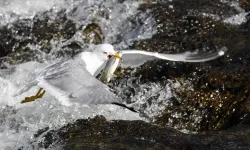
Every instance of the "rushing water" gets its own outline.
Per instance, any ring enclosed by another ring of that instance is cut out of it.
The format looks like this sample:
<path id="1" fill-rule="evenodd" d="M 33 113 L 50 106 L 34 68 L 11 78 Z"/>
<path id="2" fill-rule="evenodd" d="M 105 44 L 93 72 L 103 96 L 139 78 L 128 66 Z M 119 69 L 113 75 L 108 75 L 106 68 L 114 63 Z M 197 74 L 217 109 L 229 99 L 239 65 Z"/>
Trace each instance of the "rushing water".
<path id="1" fill-rule="evenodd" d="M 126 119 L 131 120 L 140 119 L 145 120 L 144 116 L 142 117 L 137 114 L 116 106 L 111 105 L 83 106 L 75 107 L 77 106 L 67 107 L 63 106 L 46 92 L 44 98 L 21 106 L 20 102 L 24 97 L 32 95 L 36 93 L 39 88 L 34 88 L 20 96 L 14 97 L 13 94 L 26 83 L 32 80 L 43 68 L 60 60 L 60 58 L 56 59 L 52 54 L 69 41 L 61 41 L 53 44 L 54 41 L 50 41 L 53 47 L 49 54 L 45 53 L 39 58 L 45 63 L 29 62 L 18 65 L 10 70 L 1 70 L 0 75 L 0 149 L 15 149 L 22 147 L 25 149 L 32 149 L 29 144 L 33 139 L 36 132 L 40 129 L 47 127 L 54 129 L 59 128 L 65 124 L 77 119 L 92 117 L 96 115 L 104 115 L 108 120 L 117 119 Z M 59 12 L 64 9 L 68 19 L 74 21 L 77 25 L 85 27 L 94 20 L 99 23 L 103 33 L 105 43 L 112 43 L 117 48 L 127 48 L 134 40 L 149 38 L 156 32 L 155 22 L 149 11 L 143 12 L 138 10 L 139 5 L 142 1 L 138 1 L 102 0 L 97 1 L 91 0 L 21 0 L 2 0 L 0 3 L 0 26 L 8 25 L 10 28 L 15 21 L 23 19 L 33 19 L 35 15 L 47 11 L 51 11 L 51 19 L 55 13 Z M 131 98 L 131 102 L 134 103 L 134 107 L 143 111 L 147 117 L 152 117 L 165 107 L 164 106 L 172 96 L 171 88 L 179 86 L 170 82 L 163 87 L 154 83 L 137 86 L 141 91 L 137 92 L 135 96 Z M 76 40 L 82 42 L 81 33 L 77 31 L 71 40 Z M 151 103 L 149 97 L 154 97 L 156 94 L 157 102 Z M 243 22 L 247 13 L 242 13 L 239 18 Z M 29 47 L 35 50 L 40 46 L 30 44 Z M 225 20 L 225 22 L 234 23 L 233 17 Z M 98 15 L 101 12 L 106 15 Z M 143 24 L 136 24 L 137 21 Z"/>
<path id="2" fill-rule="evenodd" d="M 67 42 L 68 41 L 62 41 L 64 42 L 54 44 L 50 54 L 43 53 L 42 57 L 39 58 L 45 63 L 29 62 L 18 65 L 10 70 L 1 70 L 0 77 L 0 100 L 0 149 L 15 149 L 24 146 L 24 149 L 32 149 L 28 143 L 33 140 L 33 136 L 40 128 L 49 127 L 52 129 L 59 128 L 66 123 L 71 122 L 76 119 L 92 117 L 96 115 L 103 115 L 108 119 L 127 119 L 132 120 L 137 119 L 141 119 L 138 114 L 133 113 L 118 106 L 109 105 L 69 107 L 62 106 L 61 104 L 48 94 L 45 94 L 44 98 L 32 103 L 21 105 L 20 102 L 24 97 L 34 94 L 38 88 L 33 88 L 28 92 L 16 97 L 13 96 L 18 89 L 31 80 L 45 67 L 59 60 L 50 55 L 51 54 Z M 78 25 L 87 26 L 94 19 L 98 21 L 104 35 L 104 43 L 113 43 L 116 47 L 121 48 L 126 47 L 132 40 L 143 38 L 150 38 L 155 31 L 154 26 L 154 20 L 149 14 L 140 12 L 137 9 L 140 3 L 136 1 L 119 2 L 118 0 L 99 1 L 83 0 L 74 1 L 72 0 L 44 0 L 46 1 L 30 0 L 21 1 L 15 0 L 5 0 L 0 2 L 0 26 L 7 25 L 11 27 L 14 22 L 21 19 L 31 19 L 41 12 L 48 11 L 52 12 L 50 17 L 53 18 L 53 13 L 57 13 L 61 10 L 66 10 L 67 18 L 74 21 Z M 78 31 L 71 40 L 81 40 L 81 35 Z M 133 19 L 141 20 L 145 23 L 142 25 L 132 23 Z M 38 49 L 38 46 L 30 44 L 29 47 L 34 49 Z M 105 13 L 107 17 L 97 16 L 101 12 Z"/>

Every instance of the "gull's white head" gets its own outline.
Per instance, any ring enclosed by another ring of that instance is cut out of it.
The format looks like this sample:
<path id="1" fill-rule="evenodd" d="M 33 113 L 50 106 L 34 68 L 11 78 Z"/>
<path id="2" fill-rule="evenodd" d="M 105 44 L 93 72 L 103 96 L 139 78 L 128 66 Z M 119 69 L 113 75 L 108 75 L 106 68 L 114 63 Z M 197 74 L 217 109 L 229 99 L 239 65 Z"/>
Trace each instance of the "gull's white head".
<path id="1" fill-rule="evenodd" d="M 100 44 L 98 45 L 92 45 L 90 49 L 91 51 L 82 52 L 80 55 L 80 58 L 85 62 L 86 66 L 86 68 L 90 74 L 94 75 L 95 76 L 101 72 L 99 71 L 101 71 L 108 60 L 110 58 L 113 56 L 117 58 L 121 58 L 121 56 L 115 51 L 113 46 L 109 44 Z"/>
<path id="2" fill-rule="evenodd" d="M 113 46 L 110 44 L 100 44 L 99 46 L 98 44 L 94 52 L 98 54 L 99 58 L 104 61 L 108 60 L 109 58 L 113 56 L 117 58 L 121 58 L 121 56 L 115 51 Z"/>

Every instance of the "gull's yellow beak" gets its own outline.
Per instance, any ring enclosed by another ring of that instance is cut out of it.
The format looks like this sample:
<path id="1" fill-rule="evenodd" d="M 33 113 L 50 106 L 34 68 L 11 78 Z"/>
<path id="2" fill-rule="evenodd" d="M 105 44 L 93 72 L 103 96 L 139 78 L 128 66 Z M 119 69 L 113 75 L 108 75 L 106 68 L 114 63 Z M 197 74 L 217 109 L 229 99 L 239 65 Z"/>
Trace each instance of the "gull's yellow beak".
<path id="1" fill-rule="evenodd" d="M 119 53 L 115 52 L 115 54 L 113 56 L 117 58 L 121 59 L 121 55 L 120 57 Z"/>

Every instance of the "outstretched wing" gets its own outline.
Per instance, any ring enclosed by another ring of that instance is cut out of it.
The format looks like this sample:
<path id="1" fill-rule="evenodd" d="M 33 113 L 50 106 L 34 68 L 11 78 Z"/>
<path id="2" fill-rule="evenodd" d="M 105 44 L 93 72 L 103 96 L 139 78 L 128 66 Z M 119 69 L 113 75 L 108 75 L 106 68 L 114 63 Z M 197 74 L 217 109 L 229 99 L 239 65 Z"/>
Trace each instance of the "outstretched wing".
<path id="1" fill-rule="evenodd" d="M 52 95 L 57 99 L 69 105 L 75 103 L 84 105 L 89 104 L 103 104 L 107 103 L 120 102 L 116 98 L 114 94 L 110 92 L 108 87 L 91 75 L 85 68 L 85 64 L 75 60 L 69 60 L 69 61 L 56 64 L 49 67 L 45 71 L 41 73 L 39 80 L 40 80 L 39 85 Z"/>
<path id="2" fill-rule="evenodd" d="M 214 52 L 205 52 L 201 53 L 193 52 L 189 52 L 189 51 L 184 53 L 176 54 L 164 54 L 155 52 L 151 52 L 136 50 L 123 50 L 119 52 L 123 55 L 135 54 L 139 54 L 144 55 L 151 56 L 162 59 L 173 61 L 191 62 L 203 62 L 215 59 L 219 57 L 224 55 L 228 48 L 224 47 Z"/>

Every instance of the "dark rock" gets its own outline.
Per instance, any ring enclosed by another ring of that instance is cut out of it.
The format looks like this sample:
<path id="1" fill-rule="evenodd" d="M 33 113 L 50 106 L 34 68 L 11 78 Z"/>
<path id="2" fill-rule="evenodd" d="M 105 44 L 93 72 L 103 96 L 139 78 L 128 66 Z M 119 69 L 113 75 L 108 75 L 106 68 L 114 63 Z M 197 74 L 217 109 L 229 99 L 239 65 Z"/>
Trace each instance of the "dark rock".
<path id="1" fill-rule="evenodd" d="M 94 23 L 90 24 L 83 30 L 83 35 L 85 43 L 94 44 L 101 44 L 103 40 L 104 37 L 103 36 L 101 28 L 96 24 Z"/>
<path id="2" fill-rule="evenodd" d="M 194 90 L 186 89 L 187 90 L 179 89 L 175 89 L 175 92 L 180 99 L 178 103 L 172 102 L 172 105 L 166 106 L 166 108 L 162 115 L 156 119 L 156 122 L 162 125 L 169 125 L 174 126 L 180 129 L 184 128 L 192 130 L 213 130 L 224 129 L 230 127 L 239 123 L 245 119 L 245 115 L 250 113 L 249 105 L 250 101 L 249 97 L 250 93 L 250 87 L 248 84 L 249 80 L 248 77 L 250 74 L 250 70 L 245 70 L 235 71 L 239 69 L 237 68 L 233 69 L 229 71 L 228 68 L 224 68 L 224 70 L 216 70 L 205 73 L 199 78 L 193 80 L 194 86 Z M 169 119 L 175 120 L 173 121 L 175 122 L 169 123 Z M 173 116 L 175 113 L 180 115 L 177 117 Z"/>
<path id="3" fill-rule="evenodd" d="M 223 131 L 211 132 L 207 132 L 201 133 L 194 135 L 189 135 L 189 143 L 191 148 L 197 150 L 202 149 L 229 149 L 234 150 L 236 149 L 241 150 L 245 150 L 250 148 L 249 140 L 249 126 L 243 125 L 235 127 Z"/>
<path id="4" fill-rule="evenodd" d="M 12 36 L 12 34 L 8 28 L 6 27 L 0 27 L 0 58 L 5 56 L 9 53 L 11 52 L 12 47 L 16 41 L 14 39 Z"/>
<path id="5" fill-rule="evenodd" d="M 95 117 L 96 118 L 85 120 L 77 120 L 74 124 L 69 124 L 62 128 L 57 131 L 52 131 L 47 133 L 44 137 L 44 142 L 39 144 L 46 148 L 51 144 L 56 141 L 56 143 L 64 145 L 62 149 L 81 149 L 92 148 L 112 149 L 117 148 L 128 149 L 132 148 L 135 149 L 156 148 L 160 149 L 164 148 L 173 149 L 185 149 L 189 147 L 186 144 L 186 139 L 181 136 L 183 134 L 173 129 L 166 129 L 158 127 L 154 125 L 149 124 L 142 121 L 116 121 L 108 122 L 103 116 Z M 159 135 L 161 133 L 168 133 L 164 134 Z"/>
<path id="6" fill-rule="evenodd" d="M 206 41 L 218 42 L 219 45 L 223 43 L 229 48 L 228 57 L 220 58 L 220 59 L 203 64 L 194 64 L 185 66 L 183 70 L 183 74 L 179 76 L 174 75 L 174 76 L 178 82 L 182 82 L 183 79 L 188 80 L 194 85 L 194 90 L 185 90 L 180 92 L 177 88 L 174 90 L 177 95 L 177 101 L 174 101 L 168 105 L 162 115 L 163 116 L 158 117 L 156 122 L 162 125 L 169 125 L 180 129 L 184 128 L 192 130 L 209 130 L 224 129 L 239 123 L 244 120 L 245 116 L 250 113 L 248 105 L 250 100 L 249 98 L 250 90 L 248 77 L 250 74 L 250 68 L 248 64 L 250 63 L 250 57 L 248 49 L 249 47 L 249 27 L 249 21 L 248 21 L 239 28 L 237 28 L 224 24 L 224 27 L 216 25 L 214 29 L 217 31 L 215 32 L 208 36 L 204 35 L 201 38 L 208 37 Z M 157 76 L 166 76 L 166 72 L 156 71 Z M 171 71 L 168 71 L 168 76 L 171 75 Z M 178 117 L 174 117 L 174 114 L 178 114 Z M 164 66 L 162 69 L 167 70 Z M 199 39 L 198 41 L 193 43 L 199 43 Z M 173 120 L 173 122 L 169 122 L 169 120 Z"/>
<path id="7" fill-rule="evenodd" d="M 245 11 L 249 11 L 250 9 L 250 0 L 239 0 L 239 3 L 242 8 L 244 8 Z"/>
<path id="8" fill-rule="evenodd" d="M 78 120 L 71 124 L 66 125 L 58 130 L 52 130 L 45 134 L 41 134 L 49 129 L 45 129 L 39 133 L 43 139 L 39 145 L 44 148 L 52 148 L 61 145 L 62 149 L 101 149 L 188 149 L 246 149 L 250 148 L 249 138 L 250 130 L 249 126 L 240 126 L 223 131 L 217 132 L 211 132 L 195 134 L 184 134 L 174 129 L 166 127 L 164 128 L 141 121 L 128 121 L 116 120 L 109 122 L 102 116 L 98 116 L 94 118 L 86 120 Z M 36 134 L 36 138 L 40 137 Z"/>
<path id="9" fill-rule="evenodd" d="M 77 29 L 74 22 L 66 18 L 66 14 L 62 11 L 63 12 L 58 12 L 57 17 L 51 19 L 49 16 L 51 12 L 47 12 L 40 14 L 38 14 L 31 20 L 28 19 L 18 20 L 11 25 L 7 25 L 0 28 L 0 57 L 6 56 L 6 57 L 11 59 L 4 59 L 5 62 L 12 65 L 21 63 L 33 60 L 41 61 L 41 57 L 42 53 L 50 53 L 52 48 L 50 44 L 51 40 L 57 41 L 62 40 L 67 40 L 71 38 L 75 33 Z M 67 50 L 62 50 L 57 52 L 67 53 Z M 30 47 L 34 46 L 39 47 L 39 49 L 34 49 Z M 54 54 L 57 55 L 60 57 L 60 54 Z"/>
<path id="10" fill-rule="evenodd" d="M 149 11 L 156 20 L 157 32 L 152 38 L 135 41 L 130 48 L 167 53 L 178 53 L 186 51 L 213 51 L 223 46 L 228 48 L 227 54 L 219 59 L 204 63 L 186 63 L 157 60 L 148 62 L 141 66 L 136 68 L 119 69 L 118 77 L 112 81 L 114 86 L 123 89 L 117 92 L 127 103 L 133 103 L 131 97 L 141 90 L 140 85 L 145 84 L 155 83 L 164 88 L 168 83 L 167 79 L 184 85 L 183 81 L 189 81 L 193 86 L 194 90 L 179 88 L 172 89 L 176 95 L 172 98 L 160 115 L 149 119 L 158 126 L 140 121 L 116 121 L 108 122 L 102 117 L 86 120 L 79 120 L 56 131 L 50 131 L 46 129 L 35 136 L 39 139 L 42 133 L 46 133 L 44 141 L 40 143 L 40 147 L 48 147 L 52 144 L 63 144 L 65 149 L 99 148 L 106 149 L 136 149 L 140 148 L 163 149 L 249 149 L 250 95 L 249 79 L 250 73 L 249 65 L 250 61 L 250 19 L 245 23 L 239 26 L 227 24 L 223 20 L 240 12 L 228 3 L 216 0 L 177 0 L 171 1 L 155 0 L 141 5 L 140 10 Z M 85 43 L 101 43 L 103 39 L 102 31 L 97 23 L 91 23 L 82 31 L 81 27 L 77 28 L 74 22 L 67 18 L 64 11 L 57 13 L 55 18 L 51 19 L 48 12 L 38 15 L 32 20 L 19 20 L 10 27 L 0 27 L 0 56 L 9 56 L 0 60 L 2 64 L 5 60 L 10 64 L 16 64 L 31 60 L 38 60 L 40 54 L 38 51 L 30 50 L 29 43 L 40 47 L 41 52 L 50 53 L 52 47 L 49 41 L 67 41 L 78 31 L 83 32 Z M 76 42 L 72 42 L 53 54 L 58 57 L 65 56 L 74 56 L 82 46 Z M 165 126 L 200 131 L 210 131 L 192 135 L 186 135 Z M 245 10 L 249 9 L 247 0 L 241 0 L 241 5 Z M 156 96 L 149 97 L 148 103 L 152 103 Z M 225 131 L 210 132 L 211 130 L 221 130 Z M 140 108 L 145 110 L 146 104 Z M 246 124 L 241 126 L 235 126 L 238 124 Z M 101 12 L 99 15 L 106 17 Z M 212 17 L 218 16 L 219 20 Z M 235 128 L 227 129 L 233 126 Z"/>
<path id="11" fill-rule="evenodd" d="M 222 22 L 224 20 L 214 20 L 209 14 L 217 15 L 223 18 L 227 16 L 228 17 L 232 15 L 237 14 L 237 10 L 229 6 L 228 4 L 217 1 L 199 1 L 197 0 L 193 1 L 191 0 L 185 1 L 178 0 L 173 2 L 163 1 L 156 3 L 152 3 L 146 4 L 141 6 L 142 9 L 150 9 L 155 18 L 157 25 L 158 31 L 151 39 L 145 40 L 141 40 L 137 42 L 132 45 L 136 48 L 143 49 L 148 48 L 145 50 L 171 53 L 176 53 L 189 50 L 194 50 L 198 49 L 204 51 L 225 45 L 228 46 L 226 42 L 232 45 L 228 40 L 234 38 L 235 34 L 235 28 Z M 203 16 L 202 13 L 208 14 L 208 16 Z M 169 7 L 172 6 L 173 8 Z"/>
<path id="12" fill-rule="evenodd" d="M 50 17 L 52 12 L 50 11 L 38 14 L 31 20 L 28 19 L 18 20 L 9 27 L 5 26 L 0 28 L 0 58 L 5 56 L 9 59 L 2 59 L 0 63 L 1 68 L 4 68 L 3 62 L 12 65 L 18 64 L 29 61 L 33 60 L 38 61 L 42 61 L 42 53 L 46 53 L 58 57 L 71 57 L 79 53 L 80 49 L 84 47 L 83 43 L 78 43 L 78 41 L 71 41 L 65 44 L 56 51 L 51 51 L 54 45 L 52 47 L 51 42 L 60 46 L 60 44 L 70 39 L 74 36 L 77 31 L 82 32 L 83 36 L 83 42 L 90 44 L 98 44 L 102 43 L 103 37 L 101 28 L 95 23 L 90 24 L 82 31 L 82 26 L 77 27 L 76 23 L 66 17 L 65 9 L 54 15 L 57 17 L 52 18 Z M 38 49 L 34 49 L 34 47 L 38 47 Z"/>
<path id="13" fill-rule="evenodd" d="M 123 89 L 117 92 L 127 103 L 131 103 L 131 96 L 135 96 L 135 91 L 142 90 L 138 85 L 143 84 L 157 83 L 163 87 L 169 82 L 165 79 L 170 79 L 174 82 L 184 85 L 183 81 L 189 81 L 194 86 L 193 90 L 182 88 L 172 89 L 176 96 L 167 104 L 165 109 L 160 116 L 156 117 L 155 123 L 163 126 L 168 125 L 180 129 L 186 129 L 199 131 L 225 129 L 244 121 L 245 117 L 250 113 L 248 105 L 249 103 L 249 82 L 250 69 L 248 64 L 250 63 L 249 47 L 249 24 L 250 20 L 238 27 L 225 23 L 221 20 L 215 20 L 208 16 L 202 16 L 197 13 L 204 12 L 211 14 L 217 14 L 224 17 L 230 17 L 223 14 L 232 15 L 238 11 L 226 4 L 216 1 L 205 1 L 201 2 L 193 1 L 185 1 L 161 2 L 156 3 L 151 3 L 140 6 L 142 10 L 150 9 L 156 18 L 158 31 L 151 39 L 139 40 L 134 43 L 131 48 L 168 53 L 177 53 L 189 50 L 212 51 L 225 45 L 229 50 L 224 57 L 205 63 L 191 63 L 171 62 L 160 60 L 156 60 L 148 62 L 141 66 L 133 69 L 130 68 L 118 70 L 118 76 L 112 81 L 114 86 Z M 169 5 L 173 5 L 174 11 L 170 10 Z M 208 9 L 200 10 L 205 7 L 212 8 L 211 10 Z M 223 13 L 216 10 L 223 10 Z M 193 12 L 197 12 L 194 16 Z"/>

